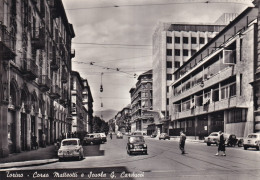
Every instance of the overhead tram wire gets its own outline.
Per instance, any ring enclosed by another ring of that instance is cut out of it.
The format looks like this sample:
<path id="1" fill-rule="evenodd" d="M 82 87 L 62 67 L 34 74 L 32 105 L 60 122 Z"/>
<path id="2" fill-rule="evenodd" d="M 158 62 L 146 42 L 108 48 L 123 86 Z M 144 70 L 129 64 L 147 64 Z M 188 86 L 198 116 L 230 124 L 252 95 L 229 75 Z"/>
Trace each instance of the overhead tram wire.
<path id="1" fill-rule="evenodd" d="M 151 6 L 159 6 L 170 5 L 187 4 L 212 4 L 229 3 L 240 4 L 245 5 L 249 5 L 249 1 L 247 2 L 240 2 L 233 0 L 212 0 L 214 1 L 208 0 L 185 0 L 186 2 L 183 2 L 184 0 L 182 0 L 179 2 L 162 3 L 148 4 L 134 4 L 122 5 L 104 6 L 96 7 L 76 8 L 64 9 L 67 10 L 77 10 L 94 9 L 111 8 L 129 7 L 134 7 Z M 242 1 L 244 0 L 239 0 Z"/>
<path id="2" fill-rule="evenodd" d="M 127 72 L 123 71 L 118 68 L 104 67 L 106 66 L 95 65 L 95 62 L 86 63 L 84 62 L 76 61 L 72 61 L 80 64 L 85 64 L 98 67 L 108 70 L 112 70 L 122 73 L 132 76 L 135 78 L 136 78 L 137 74 L 133 73 L 135 74 L 131 74 Z"/>

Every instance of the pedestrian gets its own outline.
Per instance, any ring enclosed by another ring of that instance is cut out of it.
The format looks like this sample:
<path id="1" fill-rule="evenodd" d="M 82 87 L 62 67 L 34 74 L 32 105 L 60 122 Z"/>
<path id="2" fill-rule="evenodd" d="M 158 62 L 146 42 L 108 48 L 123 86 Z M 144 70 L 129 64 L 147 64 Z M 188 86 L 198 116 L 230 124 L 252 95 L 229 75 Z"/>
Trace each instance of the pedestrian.
<path id="1" fill-rule="evenodd" d="M 220 132 L 219 130 L 220 138 L 218 146 L 218 152 L 214 155 L 218 156 L 220 151 L 224 151 L 223 152 L 222 156 L 226 156 L 225 149 L 225 141 L 224 136 L 221 130 Z"/>
<path id="2" fill-rule="evenodd" d="M 180 131 L 180 136 L 179 147 L 182 152 L 182 154 L 185 154 L 185 146 L 186 136 L 183 131 Z"/>
<path id="3" fill-rule="evenodd" d="M 110 132 L 110 137 L 112 140 L 112 132 Z"/>

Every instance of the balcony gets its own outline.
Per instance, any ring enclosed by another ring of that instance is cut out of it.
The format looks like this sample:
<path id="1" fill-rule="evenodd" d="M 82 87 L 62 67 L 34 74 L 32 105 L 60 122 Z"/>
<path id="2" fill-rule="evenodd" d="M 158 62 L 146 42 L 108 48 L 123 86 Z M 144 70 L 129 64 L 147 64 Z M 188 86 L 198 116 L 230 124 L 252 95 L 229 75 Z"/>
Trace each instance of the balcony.
<path id="1" fill-rule="evenodd" d="M 32 35 L 32 47 L 36 48 L 37 49 L 43 49 L 45 46 L 45 35 L 44 28 L 38 28 L 35 30 L 33 30 Z"/>
<path id="2" fill-rule="evenodd" d="M 51 62 L 50 66 L 52 70 L 57 71 L 60 67 L 60 58 L 53 57 L 52 61 Z"/>
<path id="3" fill-rule="evenodd" d="M 21 69 L 23 76 L 30 80 L 35 80 L 38 76 L 38 67 L 35 62 L 34 60 L 30 59 L 23 59 L 21 60 L 22 64 Z"/>
<path id="4" fill-rule="evenodd" d="M 61 93 L 60 89 L 58 85 L 54 85 L 51 87 L 50 96 L 51 98 L 56 99 L 57 99 L 61 97 Z"/>
<path id="5" fill-rule="evenodd" d="M 71 58 L 74 58 L 75 56 L 75 49 L 72 49 L 71 52 Z"/>
<path id="6" fill-rule="evenodd" d="M 13 59 L 16 55 L 14 51 L 15 51 L 15 38 L 11 36 L 11 34 L 6 30 L 6 26 L 2 25 L 1 21 L 0 23 L 0 58 L 1 56 L 0 60 L 9 60 Z"/>
<path id="7" fill-rule="evenodd" d="M 46 75 L 41 75 L 39 78 L 39 87 L 41 91 L 45 92 L 49 91 L 49 90 L 51 87 L 51 82 L 50 78 Z"/>
<path id="8" fill-rule="evenodd" d="M 68 91 L 67 90 L 63 90 L 61 96 L 60 101 L 59 99 L 60 104 L 66 105 L 68 101 Z"/>
<path id="9" fill-rule="evenodd" d="M 63 83 L 67 83 L 68 81 L 67 77 L 67 73 L 63 67 L 61 79 L 62 84 Z"/>

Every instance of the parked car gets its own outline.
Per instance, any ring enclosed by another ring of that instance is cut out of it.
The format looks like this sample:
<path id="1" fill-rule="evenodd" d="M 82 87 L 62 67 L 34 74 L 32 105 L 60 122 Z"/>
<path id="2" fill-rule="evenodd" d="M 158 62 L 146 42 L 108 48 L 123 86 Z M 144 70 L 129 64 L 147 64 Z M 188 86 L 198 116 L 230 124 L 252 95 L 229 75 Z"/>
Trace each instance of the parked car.
<path id="1" fill-rule="evenodd" d="M 79 160 L 83 159 L 84 155 L 83 150 L 83 148 L 80 142 L 80 139 L 78 138 L 69 138 L 61 141 L 61 143 L 60 147 L 58 151 L 58 156 L 60 161 L 61 161 L 66 158 L 71 158 L 73 157 L 78 159 Z"/>
<path id="2" fill-rule="evenodd" d="M 236 146 L 238 142 L 238 140 L 235 134 L 226 134 L 226 136 L 225 135 L 224 133 L 224 137 L 227 137 L 226 138 L 225 144 L 228 146 Z"/>
<path id="3" fill-rule="evenodd" d="M 170 140 L 170 136 L 166 133 L 161 133 L 159 137 L 159 140 L 163 139 L 163 140 L 167 139 Z"/>
<path id="4" fill-rule="evenodd" d="M 207 137 L 205 137 L 204 141 L 209 147 L 212 143 L 213 144 L 219 145 L 218 144 L 220 140 L 220 136 L 219 132 L 213 132 Z M 238 140 L 235 134 L 233 134 L 223 133 L 225 141 L 225 145 L 228 146 L 234 146 L 238 144 Z M 239 143 L 241 143 L 240 141 Z"/>
<path id="5" fill-rule="evenodd" d="M 103 143 L 107 142 L 107 135 L 106 137 L 105 133 L 97 133 L 100 135 L 101 139 L 101 143 Z"/>
<path id="6" fill-rule="evenodd" d="M 260 133 L 250 133 L 244 140 L 244 141 L 243 145 L 245 150 L 246 150 L 251 147 L 254 148 L 256 148 L 258 151 L 260 148 Z"/>
<path id="7" fill-rule="evenodd" d="M 116 137 L 118 138 L 116 139 L 123 139 L 123 134 L 120 132 L 118 132 Z"/>
<path id="8" fill-rule="evenodd" d="M 85 145 L 90 144 L 101 144 L 102 142 L 102 141 L 101 137 L 99 133 L 91 133 L 93 134 L 88 134 L 84 137 L 84 141 L 83 141 Z"/>
<path id="9" fill-rule="evenodd" d="M 147 145 L 145 143 L 144 137 L 141 135 L 131 135 L 133 136 L 128 137 L 128 142 L 126 148 L 128 154 L 130 155 L 134 153 L 138 153 L 147 154 Z"/>
<path id="10" fill-rule="evenodd" d="M 155 132 L 154 131 L 151 135 L 152 139 L 153 138 L 157 137 L 157 133 Z"/>

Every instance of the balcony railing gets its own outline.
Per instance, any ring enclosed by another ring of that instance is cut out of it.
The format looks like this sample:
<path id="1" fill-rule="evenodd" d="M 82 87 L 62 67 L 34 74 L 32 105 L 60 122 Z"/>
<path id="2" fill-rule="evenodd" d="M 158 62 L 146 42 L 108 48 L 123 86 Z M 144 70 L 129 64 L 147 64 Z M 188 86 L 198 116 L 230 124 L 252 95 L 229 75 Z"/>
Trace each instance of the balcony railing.
<path id="1" fill-rule="evenodd" d="M 44 34 L 45 36 L 44 29 L 45 28 L 38 28 L 35 30 L 33 30 L 32 35 L 32 46 L 36 48 L 37 49 L 43 49 L 45 46 L 45 39 Z"/>
<path id="2" fill-rule="evenodd" d="M 57 71 L 60 67 L 60 59 L 58 56 L 56 59 L 55 55 L 54 55 L 50 65 L 52 70 Z"/>
<path id="3" fill-rule="evenodd" d="M 22 74 L 27 78 L 30 80 L 35 80 L 38 76 L 38 67 L 35 62 L 34 60 L 30 59 L 23 59 L 21 60 L 22 62 L 22 67 L 21 65 Z"/>
<path id="4" fill-rule="evenodd" d="M 52 87 L 51 85 L 50 97 L 54 99 L 57 99 L 61 97 L 61 91 L 58 85 L 53 85 Z"/>
<path id="5" fill-rule="evenodd" d="M 49 90 L 51 87 L 51 82 L 50 78 L 46 75 L 41 75 L 39 78 L 39 86 L 41 90 L 41 91 L 45 92 Z"/>
<path id="6" fill-rule="evenodd" d="M 10 60 L 14 58 L 16 54 L 15 53 L 15 38 L 7 31 L 6 26 L 2 25 L 2 23 L 0 20 L 0 58 L 1 56 L 0 60 Z"/>

